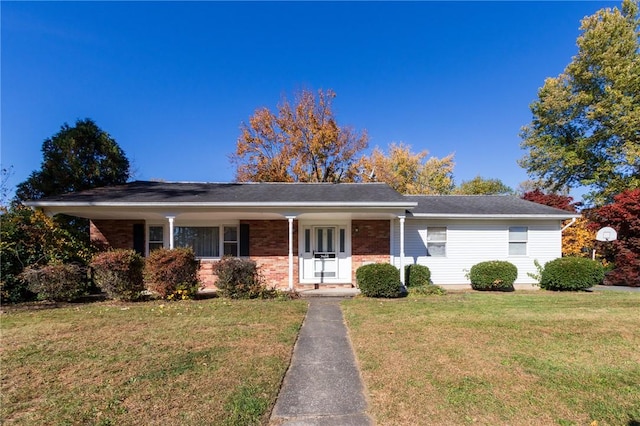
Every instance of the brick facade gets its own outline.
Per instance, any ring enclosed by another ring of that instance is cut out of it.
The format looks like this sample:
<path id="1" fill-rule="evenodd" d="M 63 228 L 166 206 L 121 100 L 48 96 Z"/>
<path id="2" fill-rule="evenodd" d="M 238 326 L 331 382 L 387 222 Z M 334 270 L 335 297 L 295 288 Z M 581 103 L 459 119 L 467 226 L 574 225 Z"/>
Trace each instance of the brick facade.
<path id="1" fill-rule="evenodd" d="M 258 264 L 268 286 L 274 286 L 280 289 L 288 289 L 288 220 L 244 220 L 239 223 L 249 225 L 250 244 L 249 251 L 250 258 Z M 353 220 L 352 225 L 352 283 L 355 283 L 355 270 L 364 264 L 374 262 L 381 263 L 390 261 L 390 220 Z M 90 225 L 90 235 L 92 242 L 102 249 L 115 248 L 133 249 L 133 224 L 144 224 L 144 221 L 122 220 L 93 220 Z M 215 288 L 216 277 L 213 273 L 214 260 L 202 260 L 199 277 L 204 287 Z M 294 220 L 293 245 L 293 264 L 294 284 L 295 288 L 309 288 L 298 283 L 299 273 L 298 246 L 298 223 Z"/>
<path id="2" fill-rule="evenodd" d="M 352 282 L 356 283 L 355 271 L 364 264 L 369 263 L 389 263 L 390 259 L 390 224 L 389 220 L 352 220 Z"/>
<path id="3" fill-rule="evenodd" d="M 267 286 L 282 289 L 288 289 L 288 243 L 288 220 L 244 220 L 239 223 L 249 225 L 249 254 L 251 259 L 256 262 L 266 282 Z M 213 273 L 213 261 L 202 261 L 199 276 L 205 288 L 215 288 L 216 277 Z M 293 248 L 294 258 L 294 286 L 298 285 L 298 265 L 297 222 L 294 221 L 294 244 Z"/>
<path id="4" fill-rule="evenodd" d="M 216 261 L 212 260 L 201 260 L 198 274 L 198 278 L 202 288 L 215 289 L 215 284 L 217 280 L 217 276 L 213 272 L 213 266 Z"/>
<path id="5" fill-rule="evenodd" d="M 249 221 L 241 221 L 241 224 L 249 224 L 250 244 L 249 253 L 252 260 L 256 261 L 266 281 L 268 286 L 274 286 L 281 289 L 288 289 L 288 267 L 289 263 L 288 252 L 289 248 L 288 231 L 288 220 L 251 220 Z M 293 264 L 294 286 L 298 285 L 298 240 L 297 221 L 294 221 L 293 228 Z"/>
<path id="6" fill-rule="evenodd" d="M 110 248 L 117 249 L 134 249 L 134 242 L 133 238 L 134 233 L 133 228 L 134 224 L 143 224 L 146 222 L 139 220 L 92 220 L 90 223 L 90 240 L 101 250 L 106 250 Z"/>

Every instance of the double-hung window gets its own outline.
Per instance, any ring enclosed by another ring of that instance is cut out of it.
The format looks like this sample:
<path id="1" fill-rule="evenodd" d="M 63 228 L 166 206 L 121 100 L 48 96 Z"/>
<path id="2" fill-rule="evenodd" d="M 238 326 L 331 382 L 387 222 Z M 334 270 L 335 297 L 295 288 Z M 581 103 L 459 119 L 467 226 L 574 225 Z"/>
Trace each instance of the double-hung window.
<path id="1" fill-rule="evenodd" d="M 238 256 L 238 228 L 235 226 L 224 226 L 223 231 L 223 235 L 224 239 L 223 244 L 223 252 L 225 256 Z"/>
<path id="2" fill-rule="evenodd" d="M 519 226 L 514 227 L 509 227 L 509 256 L 525 256 L 527 253 L 528 231 L 528 227 Z"/>
<path id="3" fill-rule="evenodd" d="M 447 227 L 428 227 L 427 230 L 427 256 L 436 257 L 445 257 L 446 255 Z"/>
<path id="4" fill-rule="evenodd" d="M 164 237 L 163 226 L 149 226 L 148 250 L 149 253 L 164 246 Z"/>

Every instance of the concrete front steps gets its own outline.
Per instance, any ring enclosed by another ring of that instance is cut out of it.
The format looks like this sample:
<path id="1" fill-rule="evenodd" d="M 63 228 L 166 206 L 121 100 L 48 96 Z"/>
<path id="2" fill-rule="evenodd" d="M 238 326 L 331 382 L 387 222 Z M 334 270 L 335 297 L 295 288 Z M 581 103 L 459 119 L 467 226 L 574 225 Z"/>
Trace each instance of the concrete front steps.
<path id="1" fill-rule="evenodd" d="M 333 297 L 350 298 L 360 294 L 360 290 L 351 284 L 346 284 L 303 284 L 299 284 L 295 290 L 304 298 L 311 297 Z"/>

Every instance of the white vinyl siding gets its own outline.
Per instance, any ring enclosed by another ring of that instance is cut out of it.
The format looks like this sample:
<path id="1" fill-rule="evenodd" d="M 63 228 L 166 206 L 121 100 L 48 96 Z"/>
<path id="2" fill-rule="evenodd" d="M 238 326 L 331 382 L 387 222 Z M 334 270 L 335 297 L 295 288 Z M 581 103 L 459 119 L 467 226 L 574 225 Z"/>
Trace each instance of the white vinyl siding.
<path id="1" fill-rule="evenodd" d="M 470 284 L 465 275 L 475 263 L 490 260 L 506 260 L 514 264 L 518 269 L 518 278 L 515 284 L 525 284 L 535 282 L 527 273 L 537 273 L 534 260 L 542 264 L 561 256 L 561 224 L 559 220 L 514 222 L 505 220 L 457 220 L 453 221 L 412 219 L 405 222 L 405 265 L 417 263 L 430 267 L 433 283 L 440 285 L 453 284 Z M 427 256 L 427 230 L 434 227 L 447 227 L 446 257 L 437 257 Z M 509 257 L 509 228 L 515 226 L 527 226 L 527 255 Z M 399 251 L 399 224 L 397 219 L 393 225 L 392 261 L 396 266 L 400 266 Z"/>

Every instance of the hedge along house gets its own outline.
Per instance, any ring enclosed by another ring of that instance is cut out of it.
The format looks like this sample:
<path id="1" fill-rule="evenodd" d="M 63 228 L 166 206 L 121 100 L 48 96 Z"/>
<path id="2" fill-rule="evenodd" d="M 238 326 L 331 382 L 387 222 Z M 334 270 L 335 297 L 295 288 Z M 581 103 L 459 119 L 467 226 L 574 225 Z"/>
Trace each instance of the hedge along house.
<path id="1" fill-rule="evenodd" d="M 433 282 L 440 285 L 469 283 L 464 272 L 481 260 L 509 260 L 519 268 L 518 284 L 531 283 L 528 272 L 535 273 L 534 258 L 542 263 L 561 256 L 561 221 L 578 215 L 512 197 L 498 196 L 403 196 L 384 183 L 350 184 L 310 183 L 204 183 L 136 181 L 126 184 L 49 197 L 25 204 L 52 214 L 60 213 L 90 219 L 90 238 L 100 249 L 119 248 L 134 249 L 144 255 L 157 248 L 191 247 L 201 262 L 200 278 L 205 287 L 215 286 L 212 265 L 224 255 L 247 257 L 257 262 L 269 285 L 284 289 L 300 289 L 324 286 L 354 286 L 356 269 L 366 263 L 389 262 L 401 268 L 401 278 L 404 283 L 403 265 L 417 263 L 431 268 Z"/>

